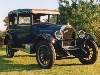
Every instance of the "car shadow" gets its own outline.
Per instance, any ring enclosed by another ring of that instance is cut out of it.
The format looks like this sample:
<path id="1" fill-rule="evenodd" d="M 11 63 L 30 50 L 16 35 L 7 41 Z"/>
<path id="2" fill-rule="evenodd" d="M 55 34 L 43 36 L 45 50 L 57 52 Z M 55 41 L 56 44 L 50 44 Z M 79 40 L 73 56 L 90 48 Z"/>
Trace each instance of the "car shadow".
<path id="1" fill-rule="evenodd" d="M 5 60 L 6 56 L 5 55 L 1 55 L 0 58 L 0 66 L 2 64 L 11 63 L 11 61 L 9 60 Z"/>
<path id="2" fill-rule="evenodd" d="M 56 66 L 77 66 L 82 65 L 82 66 L 87 64 L 77 63 L 70 63 L 72 64 L 68 63 L 69 64 L 65 63 L 67 64 L 53 64 Z M 67 59 L 75 59 L 77 57 L 63 57 L 65 58 L 58 59 L 56 60 Z M 89 65 L 89 64 L 88 63 L 88 65 Z"/>
<path id="3" fill-rule="evenodd" d="M 75 66 L 84 65 L 82 64 L 78 64 L 74 63 L 72 64 L 55 64 L 55 66 Z"/>
<path id="4" fill-rule="evenodd" d="M 38 64 L 14 64 L 13 61 L 8 60 L 5 55 L 1 55 L 0 58 L 0 72 L 4 72 L 17 71 L 21 71 L 28 70 L 26 71 L 30 70 L 28 71 L 33 70 L 39 70 L 43 69 L 39 67 Z"/>
<path id="5" fill-rule="evenodd" d="M 36 55 L 16 55 L 13 57 L 36 57 Z"/>

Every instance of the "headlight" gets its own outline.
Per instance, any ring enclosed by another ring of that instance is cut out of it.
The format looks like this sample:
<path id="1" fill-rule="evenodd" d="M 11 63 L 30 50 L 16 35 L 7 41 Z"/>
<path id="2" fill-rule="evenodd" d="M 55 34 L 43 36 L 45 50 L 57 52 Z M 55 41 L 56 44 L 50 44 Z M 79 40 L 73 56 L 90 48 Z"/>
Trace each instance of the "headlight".
<path id="1" fill-rule="evenodd" d="M 59 41 L 62 37 L 62 35 L 60 31 L 56 31 L 55 34 L 55 36 Z"/>
<path id="2" fill-rule="evenodd" d="M 85 36 L 85 34 L 86 32 L 82 30 L 80 30 L 78 34 L 79 38 L 84 38 Z"/>

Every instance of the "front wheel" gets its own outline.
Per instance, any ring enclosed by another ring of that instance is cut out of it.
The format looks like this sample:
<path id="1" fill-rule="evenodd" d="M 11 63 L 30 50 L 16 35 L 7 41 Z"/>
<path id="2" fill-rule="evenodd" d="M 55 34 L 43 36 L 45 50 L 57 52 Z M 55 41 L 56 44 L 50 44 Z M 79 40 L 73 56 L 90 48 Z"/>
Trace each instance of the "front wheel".
<path id="1" fill-rule="evenodd" d="M 52 67 L 55 60 L 56 55 L 55 54 L 55 50 L 52 44 L 45 41 L 43 41 L 38 44 L 36 49 L 37 49 L 36 55 L 36 59 L 38 63 L 42 68 L 47 68 L 45 69 L 50 68 Z"/>
<path id="2" fill-rule="evenodd" d="M 86 51 L 85 55 L 83 57 L 79 57 L 80 62 L 83 64 L 94 64 L 96 62 L 98 54 L 98 48 L 95 42 L 93 41 L 87 41 L 85 43 L 85 47 L 83 48 L 85 52 Z"/>

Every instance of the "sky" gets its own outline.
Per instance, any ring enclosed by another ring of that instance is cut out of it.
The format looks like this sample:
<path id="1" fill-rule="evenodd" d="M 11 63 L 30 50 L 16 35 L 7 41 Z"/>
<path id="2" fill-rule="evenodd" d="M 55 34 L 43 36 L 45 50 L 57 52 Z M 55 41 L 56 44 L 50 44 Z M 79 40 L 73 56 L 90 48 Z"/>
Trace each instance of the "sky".
<path id="1" fill-rule="evenodd" d="M 4 27 L 3 19 L 7 16 L 8 12 L 12 10 L 19 9 L 30 8 L 28 9 L 37 8 L 44 8 L 53 9 L 57 9 L 59 7 L 58 2 L 58 0 L 0 0 L 0 30 L 2 31 L 6 29 L 5 25 Z"/>

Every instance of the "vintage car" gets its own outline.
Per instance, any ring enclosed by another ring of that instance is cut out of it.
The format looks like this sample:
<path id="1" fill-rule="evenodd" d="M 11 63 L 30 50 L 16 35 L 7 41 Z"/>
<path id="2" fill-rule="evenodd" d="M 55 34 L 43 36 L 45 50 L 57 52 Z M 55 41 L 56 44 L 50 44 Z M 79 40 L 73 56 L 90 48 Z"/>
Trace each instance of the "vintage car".
<path id="1" fill-rule="evenodd" d="M 60 14 L 58 10 L 39 9 L 18 9 L 16 10 L 10 11 L 8 15 L 9 20 L 9 24 L 7 28 L 7 31 L 5 36 L 4 43 L 6 46 L 6 53 L 7 57 L 13 57 L 15 53 L 16 52 L 21 49 L 26 52 L 30 54 L 36 53 L 36 59 L 38 64 L 43 68 L 51 68 L 53 65 L 55 60 L 58 59 L 63 59 L 61 58 L 72 56 L 79 59 L 82 64 L 94 64 L 97 59 L 98 52 L 98 48 L 95 42 L 95 38 L 90 34 L 86 32 L 83 30 L 75 31 L 75 30 L 69 23 L 66 25 L 61 25 L 61 23 L 59 19 L 59 16 Z"/>

